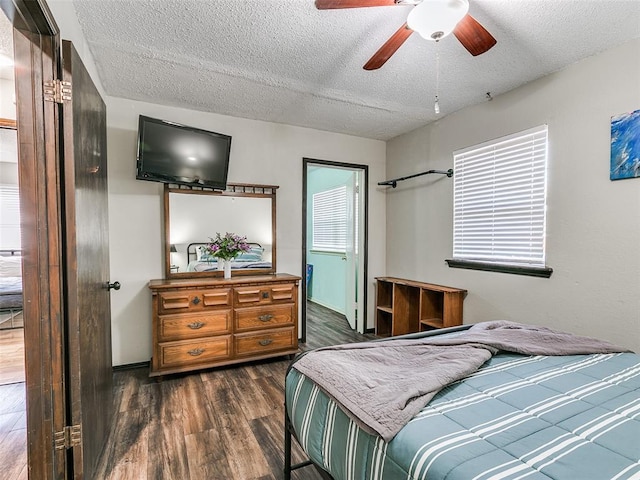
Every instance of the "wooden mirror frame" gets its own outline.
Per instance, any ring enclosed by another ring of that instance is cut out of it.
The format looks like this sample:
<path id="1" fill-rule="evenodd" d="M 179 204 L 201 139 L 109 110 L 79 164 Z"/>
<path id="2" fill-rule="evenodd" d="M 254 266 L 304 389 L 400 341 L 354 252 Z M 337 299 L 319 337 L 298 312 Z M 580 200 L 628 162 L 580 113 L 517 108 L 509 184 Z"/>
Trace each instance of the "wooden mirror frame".
<path id="1" fill-rule="evenodd" d="M 164 191 L 164 236 L 165 278 L 170 279 L 203 278 L 222 277 L 224 272 L 219 270 L 203 272 L 172 272 L 170 232 L 170 193 L 192 194 L 199 195 L 233 197 L 266 198 L 271 200 L 271 221 L 272 243 L 271 261 L 272 265 L 270 269 L 243 269 L 233 270 L 232 276 L 270 274 L 276 273 L 277 234 L 276 229 L 276 192 L 279 187 L 272 185 L 246 184 L 233 184 L 229 183 L 224 191 L 210 189 L 205 187 L 189 186 L 173 184 L 165 184 Z"/>

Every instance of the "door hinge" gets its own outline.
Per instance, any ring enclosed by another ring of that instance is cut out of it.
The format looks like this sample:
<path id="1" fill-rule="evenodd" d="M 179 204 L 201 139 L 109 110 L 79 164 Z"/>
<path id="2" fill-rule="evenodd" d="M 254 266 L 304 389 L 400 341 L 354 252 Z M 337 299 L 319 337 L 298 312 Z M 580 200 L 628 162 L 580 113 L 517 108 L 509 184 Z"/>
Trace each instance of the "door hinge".
<path id="1" fill-rule="evenodd" d="M 69 449 L 81 445 L 82 439 L 82 432 L 81 425 L 66 426 L 62 431 L 54 432 L 54 446 L 56 450 Z"/>
<path id="2" fill-rule="evenodd" d="M 59 80 L 52 80 L 44 83 L 44 100 L 50 102 L 62 104 L 64 100 L 70 101 L 72 98 L 72 87 L 71 83 Z"/>

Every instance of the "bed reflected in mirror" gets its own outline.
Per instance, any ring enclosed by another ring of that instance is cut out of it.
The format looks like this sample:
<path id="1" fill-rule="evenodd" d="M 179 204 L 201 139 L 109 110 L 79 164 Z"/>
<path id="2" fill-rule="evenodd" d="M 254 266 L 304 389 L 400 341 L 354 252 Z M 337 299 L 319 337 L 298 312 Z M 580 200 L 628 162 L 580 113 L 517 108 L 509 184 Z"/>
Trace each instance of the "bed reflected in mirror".
<path id="1" fill-rule="evenodd" d="M 226 192 L 195 190 L 182 187 L 165 187 L 165 232 L 166 278 L 178 278 L 210 276 L 223 276 L 222 266 L 215 257 L 209 256 L 203 247 L 218 233 L 222 235 L 228 232 L 244 236 L 251 247 L 250 251 L 240 254 L 232 263 L 232 275 L 248 274 L 275 273 L 275 193 L 277 187 L 252 185 L 234 185 L 230 184 Z"/>

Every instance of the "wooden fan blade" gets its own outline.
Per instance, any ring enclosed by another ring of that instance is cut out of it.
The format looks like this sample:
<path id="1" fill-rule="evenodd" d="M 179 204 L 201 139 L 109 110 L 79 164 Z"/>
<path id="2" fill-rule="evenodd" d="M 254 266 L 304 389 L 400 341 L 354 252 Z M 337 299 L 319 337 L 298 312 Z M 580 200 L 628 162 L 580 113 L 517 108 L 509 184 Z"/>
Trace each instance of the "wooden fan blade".
<path id="1" fill-rule="evenodd" d="M 326 9 L 336 9 L 355 8 L 366 7 L 389 6 L 396 5 L 395 0 L 316 0 L 315 2 L 316 8 L 321 10 Z"/>
<path id="2" fill-rule="evenodd" d="M 409 37 L 413 32 L 406 23 L 395 32 L 387 41 L 371 58 L 363 67 L 366 70 L 374 70 L 382 67 Z"/>
<path id="3" fill-rule="evenodd" d="M 492 48 L 497 42 L 495 38 L 478 22 L 468 13 L 457 25 L 453 32 L 456 37 L 465 48 L 474 56 L 482 54 Z"/>

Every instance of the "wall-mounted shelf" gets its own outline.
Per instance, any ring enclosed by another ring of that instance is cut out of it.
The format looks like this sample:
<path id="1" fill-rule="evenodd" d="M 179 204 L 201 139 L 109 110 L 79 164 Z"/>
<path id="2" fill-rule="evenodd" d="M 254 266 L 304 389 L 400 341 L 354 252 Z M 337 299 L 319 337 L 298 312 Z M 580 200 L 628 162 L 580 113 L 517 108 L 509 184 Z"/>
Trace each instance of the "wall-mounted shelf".
<path id="1" fill-rule="evenodd" d="M 437 328 L 442 328 L 461 325 L 463 321 L 463 301 L 467 290 L 392 277 L 377 277 L 376 292 L 376 336 L 394 336 Z"/>

